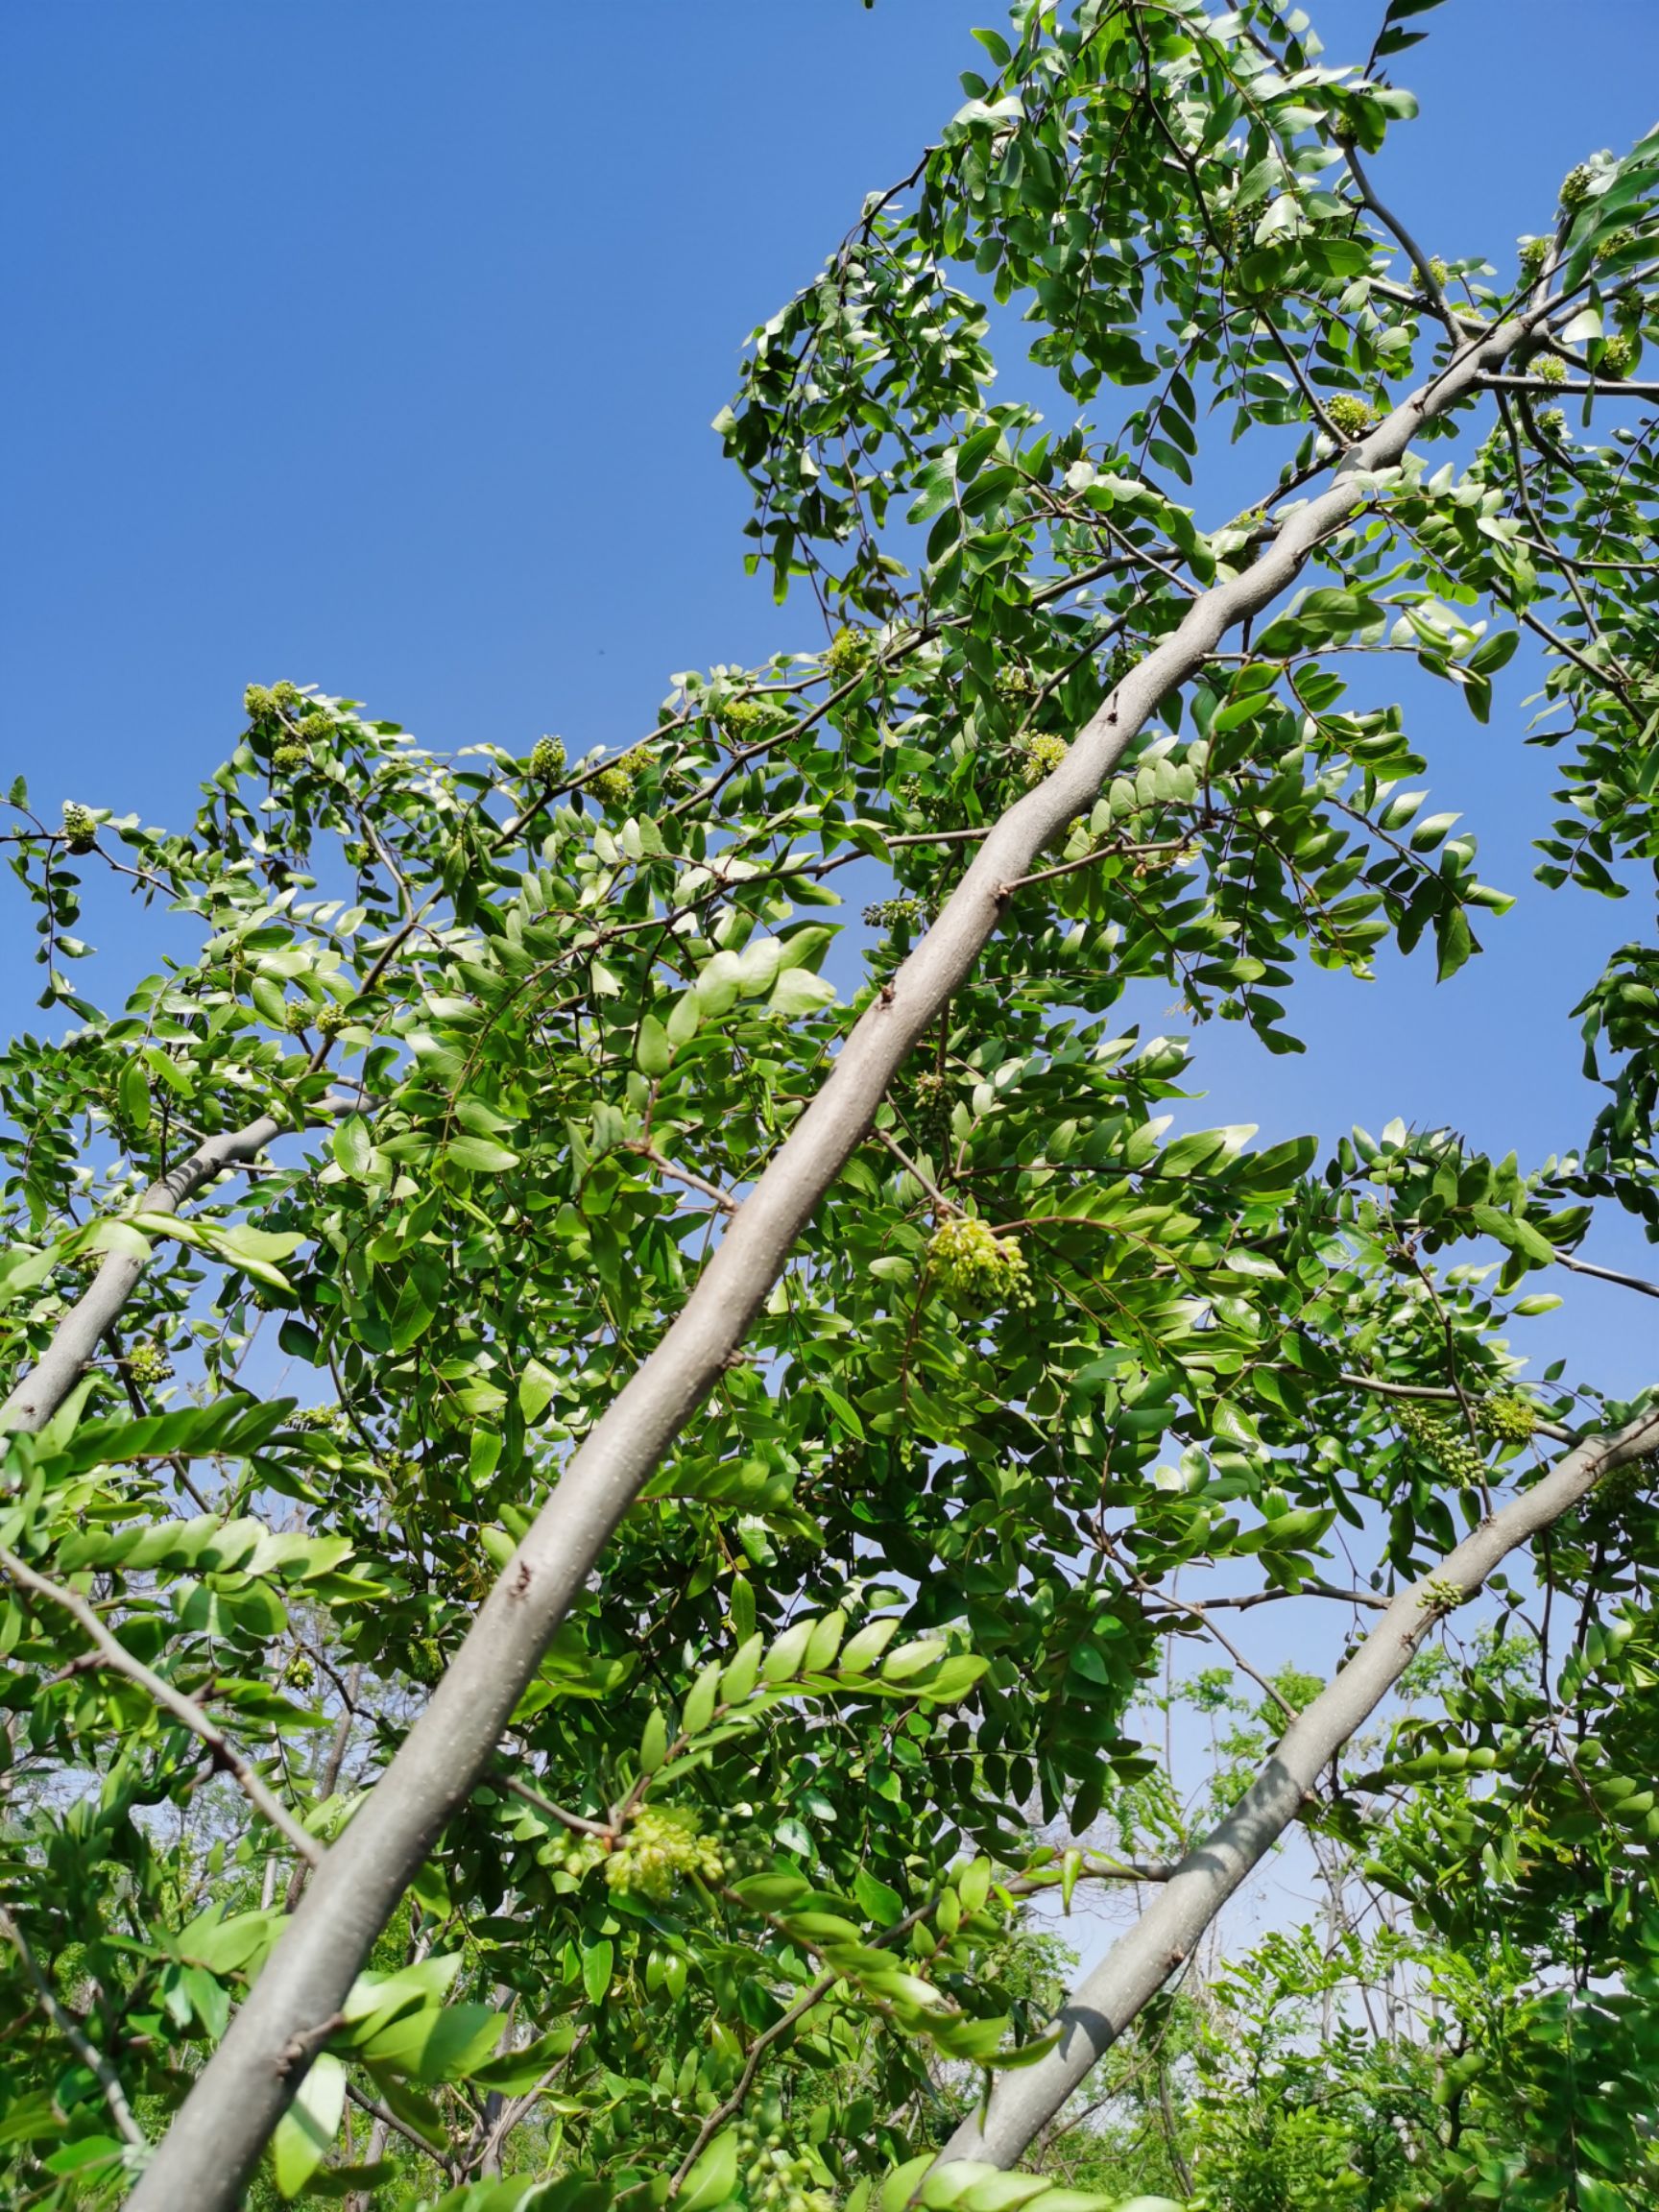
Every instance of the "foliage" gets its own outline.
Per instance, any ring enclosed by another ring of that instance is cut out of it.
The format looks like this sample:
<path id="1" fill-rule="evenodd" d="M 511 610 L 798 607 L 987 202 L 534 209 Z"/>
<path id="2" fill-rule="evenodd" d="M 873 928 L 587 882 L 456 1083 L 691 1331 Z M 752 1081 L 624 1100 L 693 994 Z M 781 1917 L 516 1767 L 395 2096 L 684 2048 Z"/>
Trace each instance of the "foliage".
<path id="1" fill-rule="evenodd" d="M 864 1015 L 889 1005 L 995 822 L 1043 794 L 1213 591 L 1254 571 L 1338 464 L 1353 505 L 1257 628 L 1211 637 L 1036 869 L 996 888 L 999 923 L 757 1304 L 746 1345 L 641 1490 L 340 2010 L 303 2050 L 256 2195 L 475 2212 L 517 2206 L 1075 2212 L 1132 2191 L 1213 2205 L 1613 2204 L 1652 2186 L 1656 1646 L 1650 1464 L 1615 1472 L 1494 1593 L 1485 1639 L 1460 1640 L 1448 1552 L 1536 1480 L 1547 1448 L 1640 1414 L 1557 1366 L 1526 1377 L 1525 1330 L 1609 1210 L 1656 1229 L 1654 945 L 1623 947 L 1579 1008 L 1599 1108 L 1581 1144 L 1531 1167 L 1400 1121 L 1321 1145 L 1190 1126 L 1191 1044 L 1141 1030 L 1139 985 L 1297 1052 L 1289 991 L 1301 960 L 1365 979 L 1384 945 L 1455 974 L 1503 909 L 1395 706 L 1350 695 L 1351 657 L 1404 655 L 1485 721 L 1523 636 L 1560 775 L 1541 881 L 1623 897 L 1655 855 L 1654 445 L 1649 387 L 1630 383 L 1654 315 L 1659 138 L 1577 168 L 1518 259 L 1425 263 L 1375 197 L 1366 164 L 1413 107 L 1385 72 L 1430 0 L 1393 0 L 1368 61 L 1332 67 L 1300 16 L 1184 0 L 1022 1 L 933 151 L 757 337 L 720 435 L 755 492 L 750 564 L 826 611 L 824 641 L 764 668 L 689 671 L 630 749 L 432 752 L 349 698 L 259 685 L 186 830 L 10 792 L 9 860 L 36 920 L 49 1022 L 0 1060 L 0 1353 L 19 1382 L 112 1284 L 119 1313 L 43 1426 L 12 1418 L 0 1507 L 5 1787 L 0 2168 L 18 2205 L 113 2204 L 190 2089 L 332 1842 L 363 1804 L 582 1441 L 668 1329 Z M 1417 1695 L 1302 1808 L 1326 1918 L 1190 1969 L 1109 2056 L 1092 2117 L 1038 2145 L 1039 2175 L 930 2159 L 987 2081 L 1048 2049 L 1058 1991 L 1028 1901 L 1159 1881 L 1234 1799 L 1323 1676 L 1259 1678 L 1223 1623 L 1233 1602 L 1337 1610 L 1328 1646 L 1416 1583 Z M 102 1008 L 76 928 L 93 869 L 150 911 L 157 966 Z M 1258 503 L 1201 528 L 1199 421 L 1211 414 L 1260 461 Z M 992 383 L 991 335 L 1020 307 L 1036 389 L 1060 386 L 1065 430 Z M 174 1209 L 188 1158 L 269 1115 L 280 1133 Z M 1513 325 L 1509 360 L 1431 405 L 1440 368 Z M 1195 1788 L 1163 1716 L 1211 1712 L 1213 1766 Z M 1367 456 L 1415 382 L 1427 393 L 1403 459 Z M 856 886 L 874 941 L 843 926 Z"/>

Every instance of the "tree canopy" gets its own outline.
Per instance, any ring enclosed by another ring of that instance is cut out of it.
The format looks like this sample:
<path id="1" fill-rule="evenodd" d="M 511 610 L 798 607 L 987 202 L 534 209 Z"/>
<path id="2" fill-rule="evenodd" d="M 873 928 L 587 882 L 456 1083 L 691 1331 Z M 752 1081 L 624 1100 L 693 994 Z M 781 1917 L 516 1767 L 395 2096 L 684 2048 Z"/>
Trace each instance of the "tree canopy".
<path id="1" fill-rule="evenodd" d="M 1387 0 L 1368 51 L 1333 53 L 1277 0 L 1022 0 L 910 176 L 872 195 L 818 276 L 757 331 L 717 433 L 753 492 L 749 562 L 803 617 L 799 652 L 684 673 L 631 749 L 440 750 L 314 685 L 257 683 L 185 830 L 10 790 L 5 849 L 36 929 L 50 1019 L 0 1059 L 3 1695 L 0 2171 L 17 2206 L 276 2204 L 578 2212 L 1083 2212 L 1094 2204 L 1614 2207 L 1653 2198 L 1659 2055 L 1656 1400 L 1528 1357 L 1527 1323 L 1595 1273 L 1598 1222 L 1659 1223 L 1654 1150 L 1659 945 L 1637 936 L 1582 983 L 1585 1125 L 1538 1162 L 1402 1121 L 1322 1144 L 1190 1125 L 1203 1038 L 1146 1034 L 1142 984 L 1294 1053 L 1299 971 L 1366 978 L 1388 946 L 1453 976 L 1505 909 L 1390 690 L 1401 661 L 1455 692 L 1500 747 L 1551 747 L 1559 787 L 1537 867 L 1569 930 L 1586 894 L 1650 900 L 1659 771 L 1658 386 L 1639 374 L 1659 304 L 1659 134 L 1586 159 L 1481 256 L 1440 260 L 1391 211 L 1386 166 L 1415 106 L 1395 76 L 1434 0 Z M 101 987 L 76 926 L 92 870 L 171 919 L 160 967 Z M 1316 1873 L 1316 1915 L 1231 1943 L 1221 1908 L 1282 1847 Z M 1056 1914 L 1099 1888 L 1121 1932 L 1074 1987 Z M 1251 1654 L 1260 1607 L 1293 1616 L 1310 1668 L 1268 1671 Z M 1216 441 L 1256 489 L 1241 512 L 1208 510 Z M 1537 675 L 1529 723 L 1492 694 L 1515 654 Z M 998 352 L 1055 404 L 1000 396 Z"/>

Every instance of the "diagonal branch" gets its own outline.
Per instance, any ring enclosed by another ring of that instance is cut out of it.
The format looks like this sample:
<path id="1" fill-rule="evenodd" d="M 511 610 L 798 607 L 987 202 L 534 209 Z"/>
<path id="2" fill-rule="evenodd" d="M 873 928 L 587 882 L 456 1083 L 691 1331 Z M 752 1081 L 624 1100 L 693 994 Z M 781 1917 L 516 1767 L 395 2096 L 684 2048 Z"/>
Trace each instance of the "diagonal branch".
<path id="1" fill-rule="evenodd" d="M 999 2075 L 984 2108 L 962 2123 L 940 2154 L 947 2159 L 968 2158 L 1011 2167 L 1190 1954 L 1221 1908 L 1297 1816 L 1321 1772 L 1381 1703 L 1449 1604 L 1472 1599 L 1507 1554 L 1557 1522 L 1607 1473 L 1659 1447 L 1659 1411 L 1647 1411 L 1616 1434 L 1585 1439 L 1566 1454 L 1544 1479 L 1487 1520 L 1443 1559 L 1432 1574 L 1400 1593 L 1331 1684 L 1290 1723 L 1273 1755 L 1233 1810 L 1180 1863 L 1152 1905 L 1075 1988 L 1059 2013 L 1060 2043 L 1032 2067 Z"/>
<path id="2" fill-rule="evenodd" d="M 113 1325 L 144 1270 L 144 1261 L 113 1252 L 105 1261 L 85 1291 L 65 1316 L 36 1367 L 16 1385 L 0 1407 L 0 1431 L 38 1431 L 52 1418 L 95 1355 L 101 1339 Z M 252 1162 L 280 1134 L 282 1123 L 263 1115 L 243 1128 L 210 1138 L 154 1183 L 140 1200 L 140 1212 L 174 1214 L 198 1191 L 223 1172 Z"/>
<path id="3" fill-rule="evenodd" d="M 296 1820 L 203 1707 L 155 1672 L 125 1648 L 82 1598 L 40 1575 L 6 1549 L 0 1547 L 0 1571 L 23 1591 L 68 1613 L 96 1649 L 96 1663 L 132 1682 L 209 1748 L 214 1765 L 230 1774 L 254 1807 L 271 1825 L 279 1831 L 306 1862 L 315 1867 L 324 1861 L 324 1846 Z"/>
<path id="4" fill-rule="evenodd" d="M 0 1906 L 0 1935 L 12 1944 L 52 2025 L 77 2057 L 98 2080 L 112 2120 L 123 2140 L 132 2147 L 148 2149 L 147 2139 L 135 2120 L 114 2067 L 95 2047 L 59 1999 L 12 1915 Z"/>
<path id="5" fill-rule="evenodd" d="M 1192 681 L 1229 631 L 1264 611 L 1293 585 L 1315 550 L 1351 521 L 1374 471 L 1395 466 L 1424 423 L 1456 403 L 1527 335 L 1548 303 L 1539 303 L 1473 341 L 1344 455 L 1332 483 L 1288 514 L 1252 565 L 1199 593 L 1174 628 L 1108 694 L 1051 775 L 1000 816 L 928 932 L 854 1024 L 825 1081 L 731 1221 L 676 1319 L 562 1469 L 559 1483 L 482 1607 L 466 1641 L 381 1779 L 329 1852 L 225 2039 L 204 2068 L 130 2202 L 130 2212 L 231 2212 L 261 2148 L 298 2086 L 301 2069 L 277 2070 L 295 2036 L 336 2012 L 368 1949 L 445 1822 L 482 1775 L 521 1692 L 623 1517 L 726 1370 L 819 1204 L 870 1129 L 889 1083 L 969 974 L 1002 919 L 1003 891 L 1093 801 L 1165 697 Z"/>

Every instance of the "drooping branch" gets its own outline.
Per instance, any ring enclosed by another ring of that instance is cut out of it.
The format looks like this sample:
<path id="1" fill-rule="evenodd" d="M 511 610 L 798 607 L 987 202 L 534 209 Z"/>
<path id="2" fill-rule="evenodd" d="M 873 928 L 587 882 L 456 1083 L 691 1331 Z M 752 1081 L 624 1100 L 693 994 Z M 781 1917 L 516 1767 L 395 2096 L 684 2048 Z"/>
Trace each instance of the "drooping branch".
<path id="1" fill-rule="evenodd" d="M 538 1662 L 621 1519 L 737 1351 L 805 1226 L 872 1123 L 888 1085 L 968 975 L 998 925 L 1012 881 L 1091 804 L 1162 700 L 1193 680 L 1230 630 L 1264 611 L 1296 582 L 1310 555 L 1355 514 L 1372 471 L 1397 464 L 1422 424 L 1458 400 L 1529 331 L 1525 315 L 1483 333 L 1345 454 L 1334 483 L 1287 515 L 1251 566 L 1195 597 L 1176 629 L 1118 682 L 1046 779 L 999 818 L 935 923 L 854 1028 L 823 1086 L 737 1212 L 677 1318 L 565 1465 L 557 1487 L 483 1606 L 468 1638 L 385 1774 L 326 1857 L 220 2048 L 204 2069 L 131 2201 L 132 2212 L 230 2211 L 261 2148 L 298 2086 L 303 2067 L 281 2068 L 283 2053 L 336 2013 L 365 1955 L 450 1815 L 472 1790 Z"/>
<path id="2" fill-rule="evenodd" d="M 1296 1817 L 1323 1768 L 1336 1756 L 1402 1675 L 1424 1637 L 1451 1607 L 1473 1597 L 1505 1557 L 1563 1517 L 1604 1474 L 1659 1447 L 1659 1415 L 1650 1410 L 1615 1434 L 1584 1440 L 1565 1455 L 1549 1475 L 1484 1522 L 1428 1575 L 1400 1593 L 1336 1676 L 1293 1720 L 1263 1768 L 1227 1816 L 1186 1856 L 1148 1909 L 1074 1989 L 1060 2012 L 1058 2045 L 1030 2068 L 1000 2074 L 985 2106 L 961 2124 L 940 2155 L 946 2159 L 976 2159 L 1002 2168 L 1011 2167 L 1191 1952 L 1220 1910 Z"/>

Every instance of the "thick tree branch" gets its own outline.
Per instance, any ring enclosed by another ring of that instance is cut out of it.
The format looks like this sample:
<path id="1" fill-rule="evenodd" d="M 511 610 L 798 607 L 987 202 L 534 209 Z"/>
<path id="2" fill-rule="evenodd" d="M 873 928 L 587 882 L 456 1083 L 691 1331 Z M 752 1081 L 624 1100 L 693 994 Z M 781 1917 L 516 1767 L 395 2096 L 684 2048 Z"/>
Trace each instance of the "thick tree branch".
<path id="1" fill-rule="evenodd" d="M 1400 1593 L 1338 1674 L 1288 1727 L 1270 1759 L 1232 1812 L 1187 1855 L 1147 1911 L 1076 1987 L 1061 2011 L 1059 2044 L 1033 2067 L 999 2075 L 986 2105 L 958 2128 L 940 2155 L 1010 2167 L 1187 1958 L 1221 1908 L 1296 1817 L 1321 1771 L 1377 1708 L 1446 1608 L 1446 1594 L 1455 1589 L 1459 1602 L 1473 1597 L 1508 1554 L 1563 1517 L 1605 1473 L 1659 1447 L 1659 1410 L 1647 1412 L 1617 1434 L 1584 1440 L 1568 1453 L 1545 1478 L 1487 1520 L 1423 1579 Z"/>
<path id="2" fill-rule="evenodd" d="M 618 1524 L 737 1351 L 807 1221 L 870 1127 L 889 1082 L 971 972 L 1004 912 L 1003 889 L 1091 804 L 1163 698 L 1192 681 L 1229 630 L 1264 611 L 1294 584 L 1314 549 L 1347 523 L 1366 494 L 1357 479 L 1398 463 L 1423 422 L 1458 400 L 1529 331 L 1522 315 L 1470 345 L 1345 454 L 1333 482 L 1286 517 L 1253 565 L 1195 598 L 1175 629 L 1113 688 L 1052 774 L 1002 814 L 932 926 L 853 1029 L 823 1086 L 735 1214 L 674 1323 L 564 1467 L 557 1487 L 481 1609 L 469 1636 L 385 1774 L 325 1859 L 297 1912 L 131 2200 L 132 2212 L 231 2212 L 261 2148 L 297 2087 L 301 2069 L 277 2069 L 293 2039 L 336 2011 L 371 1944 L 440 1831 L 481 1776 L 523 1688 Z"/>

